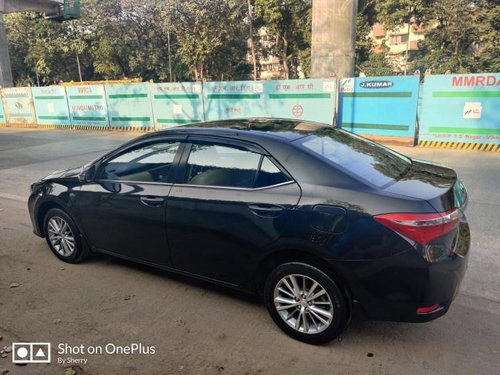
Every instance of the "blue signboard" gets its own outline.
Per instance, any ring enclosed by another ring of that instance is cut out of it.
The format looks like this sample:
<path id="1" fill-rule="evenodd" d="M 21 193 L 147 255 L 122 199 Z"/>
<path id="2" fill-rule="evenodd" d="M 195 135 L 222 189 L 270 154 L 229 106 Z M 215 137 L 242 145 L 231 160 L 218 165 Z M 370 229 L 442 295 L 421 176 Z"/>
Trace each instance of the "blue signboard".
<path id="1" fill-rule="evenodd" d="M 49 86 L 45 87 L 32 87 L 32 93 L 38 125 L 71 125 L 66 94 L 64 87 L 58 86 Z"/>
<path id="2" fill-rule="evenodd" d="M 149 86 L 149 83 L 133 83 L 131 84 L 118 84 L 106 85 L 105 88 L 108 110 L 108 114 L 111 127 L 126 128 L 148 128 L 153 127 L 153 117 Z"/>
<path id="3" fill-rule="evenodd" d="M 103 85 L 82 85 L 80 86 L 70 86 L 66 87 L 69 109 L 72 125 L 79 127 L 84 127 L 88 126 L 93 127 L 108 127 L 109 123 L 106 99 Z"/>
<path id="4" fill-rule="evenodd" d="M 3 109 L 3 103 L 0 95 L 0 124 L 2 124 L 2 125 L 6 123 L 5 113 Z"/>
<path id="5" fill-rule="evenodd" d="M 283 118 L 300 119 L 321 122 L 329 124 L 333 124 L 335 111 L 335 80 L 308 79 L 306 80 L 292 80 L 268 81 L 264 82 L 264 90 L 267 99 L 266 112 L 266 117 Z"/>
<path id="6" fill-rule="evenodd" d="M 352 78 L 343 79 L 340 86 L 338 123 L 341 128 L 359 134 L 375 136 L 414 138 L 419 87 L 419 76 L 388 76 L 386 77 L 374 77 Z"/>
<path id="7" fill-rule="evenodd" d="M 31 90 L 31 87 L 15 87 L 11 88 L 6 88 L 2 89 L 2 97 L 4 105 L 5 116 L 7 124 L 29 126 L 36 125 L 36 119 Z"/>
<path id="8" fill-rule="evenodd" d="M 150 85 L 154 118 L 155 128 L 160 129 L 190 123 L 203 121 L 204 117 L 203 112 L 202 83 L 157 83 Z"/>
<path id="9" fill-rule="evenodd" d="M 264 86 L 263 82 L 245 81 L 232 81 L 230 82 L 211 82 L 203 84 L 203 93 L 205 118 L 207 121 L 253 117 L 264 117 L 268 114 L 265 101 Z"/>
<path id="10" fill-rule="evenodd" d="M 424 141 L 456 142 L 464 143 L 500 144 L 500 73 L 485 73 L 481 74 L 451 75 L 433 75 L 425 77 L 419 140 Z"/>

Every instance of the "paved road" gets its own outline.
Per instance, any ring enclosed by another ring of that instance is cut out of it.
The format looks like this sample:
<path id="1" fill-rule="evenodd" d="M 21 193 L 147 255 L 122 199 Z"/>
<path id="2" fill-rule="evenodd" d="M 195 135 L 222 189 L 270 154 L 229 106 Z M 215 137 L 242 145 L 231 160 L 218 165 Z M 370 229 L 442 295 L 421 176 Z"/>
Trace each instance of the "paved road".
<path id="1" fill-rule="evenodd" d="M 0 371 L 6 367 L 13 374 L 63 374 L 68 364 L 56 364 L 58 358 L 88 359 L 87 364 L 73 365 L 77 373 L 96 374 L 126 373 L 131 374 L 296 374 L 408 374 L 494 374 L 500 367 L 500 238 L 498 227 L 500 220 L 500 154 L 400 148 L 401 153 L 446 164 L 455 168 L 466 183 L 471 197 L 468 214 L 472 229 L 472 250 L 469 268 L 456 301 L 445 317 L 426 324 L 410 324 L 354 320 L 341 340 L 322 347 L 309 346 L 290 339 L 277 329 L 260 302 L 243 295 L 164 272 L 99 255 L 80 265 L 68 265 L 57 260 L 49 251 L 44 241 L 32 235 L 25 200 L 30 183 L 53 170 L 79 165 L 137 135 L 126 133 L 84 132 L 0 129 L 0 327 L 0 348 L 18 340 L 50 341 L 53 345 L 51 365 L 14 366 L 8 358 L 0 358 Z M 57 355 L 56 348 L 58 344 L 105 346 L 108 342 L 123 346 L 137 343 L 155 347 L 155 355 Z M 14 282 L 21 284 L 15 288 L 8 287 Z"/>

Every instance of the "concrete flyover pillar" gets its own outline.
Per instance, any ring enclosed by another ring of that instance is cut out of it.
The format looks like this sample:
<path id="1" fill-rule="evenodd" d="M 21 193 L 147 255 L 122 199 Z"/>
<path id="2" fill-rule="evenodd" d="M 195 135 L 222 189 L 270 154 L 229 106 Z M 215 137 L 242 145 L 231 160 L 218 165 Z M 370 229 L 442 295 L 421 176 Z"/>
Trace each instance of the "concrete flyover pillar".
<path id="1" fill-rule="evenodd" d="M 312 42 L 311 57 L 312 61 L 311 74 L 312 78 L 345 77 L 352 77 L 354 73 L 354 62 L 355 54 L 354 49 L 356 32 L 355 27 L 355 22 L 357 10 L 357 0 L 313 0 L 312 21 Z"/>
<path id="2" fill-rule="evenodd" d="M 0 87 L 9 87 L 13 86 L 13 81 L 9 54 L 8 45 L 4 23 L 3 18 L 3 14 L 0 13 Z"/>

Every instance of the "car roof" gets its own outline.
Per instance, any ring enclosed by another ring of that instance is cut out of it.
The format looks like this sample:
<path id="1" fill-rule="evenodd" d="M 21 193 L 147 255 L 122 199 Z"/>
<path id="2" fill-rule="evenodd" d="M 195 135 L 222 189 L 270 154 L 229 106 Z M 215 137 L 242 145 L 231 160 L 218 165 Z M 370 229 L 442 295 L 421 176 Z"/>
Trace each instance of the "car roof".
<path id="1" fill-rule="evenodd" d="M 175 134 L 204 135 L 213 135 L 231 137 L 237 137 L 241 139 L 255 140 L 263 137 L 278 140 L 276 141 L 289 142 L 304 137 L 316 131 L 327 129 L 333 129 L 331 125 L 315 122 L 291 119 L 269 118 L 249 118 L 247 119 L 237 119 L 213 121 L 196 123 L 174 127 L 156 132 L 148 135 L 152 137 Z"/>

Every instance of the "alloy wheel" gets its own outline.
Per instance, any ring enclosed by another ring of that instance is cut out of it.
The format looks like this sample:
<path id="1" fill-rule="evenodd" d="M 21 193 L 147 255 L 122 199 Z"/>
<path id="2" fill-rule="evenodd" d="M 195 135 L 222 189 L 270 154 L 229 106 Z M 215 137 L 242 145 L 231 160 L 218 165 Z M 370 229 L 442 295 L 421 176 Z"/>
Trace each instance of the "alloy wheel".
<path id="1" fill-rule="evenodd" d="M 275 307 L 282 320 L 296 331 L 307 334 L 317 334 L 327 329 L 333 321 L 334 311 L 333 304 L 330 297 L 324 287 L 317 281 L 307 276 L 299 274 L 291 274 L 282 278 L 276 285 L 274 292 L 274 301 Z"/>
<path id="2" fill-rule="evenodd" d="M 47 225 L 48 232 L 48 236 L 51 244 L 56 251 L 62 256 L 67 257 L 71 255 L 75 250 L 75 239 L 73 233 L 69 224 L 62 218 L 58 216 L 55 216 L 50 218 Z"/>

